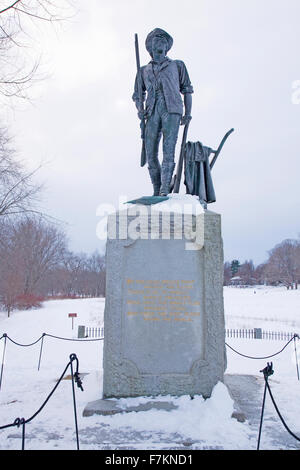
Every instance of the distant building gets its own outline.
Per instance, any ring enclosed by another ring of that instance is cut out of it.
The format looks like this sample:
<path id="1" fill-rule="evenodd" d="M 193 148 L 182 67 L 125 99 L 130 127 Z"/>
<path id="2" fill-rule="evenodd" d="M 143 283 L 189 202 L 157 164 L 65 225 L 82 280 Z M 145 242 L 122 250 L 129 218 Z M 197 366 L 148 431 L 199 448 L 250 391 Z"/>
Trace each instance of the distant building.
<path id="1" fill-rule="evenodd" d="M 239 276 L 235 276 L 230 279 L 231 285 L 241 285 L 243 282 L 241 277 Z"/>

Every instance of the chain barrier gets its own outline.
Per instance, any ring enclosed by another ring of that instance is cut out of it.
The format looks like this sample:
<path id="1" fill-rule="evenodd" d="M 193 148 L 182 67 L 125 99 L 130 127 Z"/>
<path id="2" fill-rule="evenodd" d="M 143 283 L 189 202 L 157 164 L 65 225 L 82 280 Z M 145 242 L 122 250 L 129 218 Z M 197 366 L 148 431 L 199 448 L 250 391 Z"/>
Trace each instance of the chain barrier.
<path id="1" fill-rule="evenodd" d="M 253 359 L 263 360 L 264 359 L 268 359 L 277 355 L 281 353 L 288 345 L 290 343 L 297 338 L 299 339 L 299 335 L 298 334 L 294 334 L 292 338 L 286 343 L 282 349 L 275 353 L 271 355 L 267 356 L 257 357 L 259 356 L 250 356 L 239 352 L 227 343 L 225 341 L 225 345 L 231 349 L 233 351 L 239 355 L 246 358 Z"/>
<path id="2" fill-rule="evenodd" d="M 11 338 L 5 333 L 0 337 L 0 341 L 4 338 L 4 343 L 0 373 L 0 389 L 1 391 L 3 377 L 4 367 L 4 363 L 7 341 L 8 339 L 12 343 L 20 347 L 29 347 L 34 345 L 41 341 L 41 345 L 39 354 L 38 367 L 38 372 L 40 369 L 41 361 L 44 343 L 44 338 L 47 336 L 55 339 L 67 341 L 82 342 L 88 342 L 101 341 L 105 338 L 103 337 L 100 338 L 86 339 L 69 338 L 52 335 L 53 334 L 44 333 L 35 341 L 27 344 L 23 344 L 16 341 Z"/>
<path id="3" fill-rule="evenodd" d="M 64 376 L 70 366 L 72 381 L 72 389 L 74 416 L 77 450 L 79 450 L 79 438 L 76 406 L 75 385 L 83 391 L 82 384 L 79 373 L 79 362 L 76 354 L 71 354 L 69 362 L 65 368 L 60 378 L 42 405 L 31 417 L 26 420 L 23 418 L 16 418 L 14 422 L 4 426 L 0 426 L 0 430 L 15 426 L 18 427 L 22 426 L 22 450 L 25 450 L 25 425 L 34 419 L 44 407 L 57 388 Z M 279 410 L 272 393 L 268 381 L 269 376 L 274 373 L 272 362 L 259 372 L 263 373 L 265 383 L 261 413 L 257 446 L 257 450 L 260 450 L 260 445 L 265 405 L 266 393 L 268 391 L 275 409 L 283 425 L 290 435 L 300 442 L 300 438 L 291 431 L 284 420 Z M 7 340 L 9 340 L 14 344 L 19 346 L 26 347 L 34 345 L 41 341 L 41 345 L 39 357 L 38 370 L 40 369 L 41 358 L 45 335 L 60 340 L 85 342 L 100 341 L 105 337 L 90 339 L 79 339 L 67 338 L 44 333 L 34 342 L 27 344 L 22 344 L 12 340 L 5 332 L 0 338 L 0 340 L 4 338 L 4 344 L 0 377 L 0 390 L 2 382 L 4 362 Z M 296 339 L 300 339 L 299 334 L 294 334 L 292 338 L 286 343 L 282 349 L 271 355 L 265 356 L 252 356 L 241 353 L 225 342 L 225 345 L 238 355 L 250 359 L 259 360 L 268 359 L 277 355 L 284 351 L 289 344 L 294 340 L 294 347 L 296 358 L 297 376 L 299 381 L 299 370 L 296 345 Z M 76 363 L 76 369 L 74 373 L 73 364 L 74 360 Z"/>
<path id="4" fill-rule="evenodd" d="M 41 336 L 35 341 L 31 343 L 27 344 L 22 344 L 17 342 L 11 338 L 5 333 L 4 332 L 3 337 L 5 337 L 14 344 L 18 346 L 25 347 L 29 347 L 34 345 L 38 343 L 42 338 L 44 334 Z"/>
<path id="5" fill-rule="evenodd" d="M 0 338 L 0 342 L 4 337 L 4 344 L 2 361 L 0 373 L 0 389 L 1 391 L 2 384 L 4 365 L 4 361 L 6 349 L 6 344 L 7 340 L 11 341 L 14 344 L 21 347 L 29 347 L 34 345 L 41 341 L 38 364 L 38 372 L 40 369 L 41 361 L 44 343 L 44 338 L 47 336 L 55 339 L 67 341 L 82 342 L 87 342 L 102 341 L 105 337 L 98 338 L 86 339 L 68 338 L 54 335 L 46 333 L 44 333 L 35 341 L 31 343 L 24 344 L 17 342 L 4 333 Z M 298 357 L 296 343 L 296 339 L 300 339 L 298 334 L 294 334 L 292 338 L 284 345 L 284 347 L 275 353 L 267 356 L 252 356 L 241 353 L 235 349 L 226 342 L 225 341 L 225 345 L 234 352 L 239 355 L 246 358 L 260 360 L 269 359 L 279 354 L 294 340 L 294 347 L 296 363 L 296 367 L 298 380 L 300 380 Z"/>
<path id="6" fill-rule="evenodd" d="M 25 344 L 24 344 L 17 342 L 11 338 L 5 333 L 0 337 L 0 341 L 2 338 L 6 338 L 9 340 L 14 344 L 21 347 L 28 347 L 32 346 L 36 344 L 40 341 L 46 336 L 61 340 L 70 341 L 85 342 L 100 341 L 104 339 L 103 337 L 99 338 L 86 339 L 70 338 L 63 337 L 52 335 L 53 334 L 44 333 L 35 341 L 31 343 Z"/>
<path id="7" fill-rule="evenodd" d="M 292 338 L 286 343 L 282 349 L 271 355 L 259 357 L 260 356 L 251 356 L 244 354 L 241 353 L 225 342 L 225 345 L 232 350 L 232 351 L 241 356 L 250 359 L 259 360 L 268 359 L 273 357 L 279 354 L 293 341 L 294 341 L 294 345 L 295 359 L 297 375 L 298 380 L 300 380 L 299 368 L 298 359 L 297 348 L 296 343 L 296 339 L 300 339 L 299 335 L 298 334 L 294 334 Z"/>
<path id="8" fill-rule="evenodd" d="M 46 399 L 40 407 L 31 417 L 27 419 L 23 418 L 16 418 L 14 422 L 0 427 L 0 431 L 14 426 L 18 427 L 22 426 L 22 450 L 25 450 L 25 425 L 33 420 L 42 410 L 48 402 L 56 390 L 63 379 L 67 370 L 70 366 L 71 372 L 72 391 L 73 401 L 73 406 L 76 438 L 77 450 L 79 450 L 79 438 L 77 416 L 76 401 L 75 388 L 75 384 L 83 391 L 82 383 L 80 378 L 79 371 L 79 361 L 76 355 L 74 353 L 69 356 L 70 359 L 59 379 L 49 394 Z M 76 370 L 74 373 L 73 364 L 74 360 L 76 363 Z"/>
<path id="9" fill-rule="evenodd" d="M 265 406 L 266 392 L 268 391 L 272 402 L 277 413 L 283 425 L 289 434 L 293 437 L 298 441 L 300 441 L 300 437 L 293 433 L 288 426 L 282 416 L 276 403 L 272 393 L 271 390 L 268 380 L 269 376 L 273 374 L 274 372 L 273 367 L 273 363 L 271 362 L 272 363 L 267 363 L 267 365 L 263 370 L 259 371 L 262 372 L 264 377 L 265 384 L 263 398 L 261 413 L 259 432 L 258 436 L 257 449 L 258 451 L 260 448 L 260 442 L 261 438 L 262 430 L 263 419 Z"/>

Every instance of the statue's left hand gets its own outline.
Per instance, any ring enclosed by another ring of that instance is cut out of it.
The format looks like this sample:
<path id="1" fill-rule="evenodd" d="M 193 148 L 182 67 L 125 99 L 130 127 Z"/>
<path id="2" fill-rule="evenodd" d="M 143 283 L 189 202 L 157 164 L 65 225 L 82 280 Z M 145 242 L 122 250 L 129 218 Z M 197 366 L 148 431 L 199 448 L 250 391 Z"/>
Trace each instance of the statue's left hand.
<path id="1" fill-rule="evenodd" d="M 192 116 L 190 115 L 184 115 L 183 117 L 182 115 L 181 121 L 181 125 L 186 125 L 192 118 Z"/>

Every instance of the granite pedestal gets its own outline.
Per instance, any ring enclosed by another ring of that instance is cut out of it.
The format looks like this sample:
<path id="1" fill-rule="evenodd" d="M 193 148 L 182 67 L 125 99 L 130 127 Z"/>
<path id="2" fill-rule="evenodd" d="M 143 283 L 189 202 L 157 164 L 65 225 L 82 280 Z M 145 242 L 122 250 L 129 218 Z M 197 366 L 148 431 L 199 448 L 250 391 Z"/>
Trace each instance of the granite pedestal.
<path id="1" fill-rule="evenodd" d="M 223 294 L 223 252 L 220 215 L 203 209 L 200 205 L 196 214 L 186 209 L 181 213 L 164 203 L 156 207 L 137 205 L 128 207 L 108 217 L 108 236 L 106 258 L 106 298 L 104 318 L 103 389 L 103 399 L 123 397 L 170 395 L 174 396 L 199 394 L 209 397 L 215 384 L 223 379 L 226 363 Z"/>
<path id="2" fill-rule="evenodd" d="M 106 301 L 104 319 L 104 367 L 103 398 L 113 397 L 200 394 L 209 397 L 213 387 L 223 376 L 225 365 L 225 340 L 223 294 L 223 254 L 220 215 L 200 209 L 195 216 L 191 211 L 175 212 L 165 203 L 158 206 L 138 206 L 127 208 L 112 215 L 108 218 L 107 272 Z"/>

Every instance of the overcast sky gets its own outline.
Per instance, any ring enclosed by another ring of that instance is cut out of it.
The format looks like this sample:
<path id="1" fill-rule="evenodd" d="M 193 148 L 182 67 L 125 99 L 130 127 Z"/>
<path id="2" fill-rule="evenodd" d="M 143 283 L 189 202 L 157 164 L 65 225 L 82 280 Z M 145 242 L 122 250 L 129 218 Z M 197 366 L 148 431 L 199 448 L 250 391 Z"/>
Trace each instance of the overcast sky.
<path id="1" fill-rule="evenodd" d="M 78 13 L 59 30 L 41 34 L 40 43 L 44 53 L 44 63 L 51 76 L 37 87 L 34 104 L 18 108 L 11 117 L 11 125 L 19 152 L 31 168 L 43 161 L 48 161 L 38 176 L 46 185 L 43 204 L 48 213 L 66 222 L 71 250 L 91 252 L 104 246 L 96 237 L 97 207 L 104 203 L 117 204 L 121 194 L 129 199 L 151 194 L 152 189 L 147 169 L 139 167 L 140 151 L 139 125 L 134 104 L 131 99 L 136 70 L 134 44 L 134 32 L 139 34 L 141 63 L 146 64 L 151 59 L 143 46 L 147 35 L 155 27 L 163 28 L 173 36 L 174 44 L 168 56 L 185 62 L 194 88 L 192 116 L 188 139 L 216 147 L 227 130 L 235 128 L 213 170 L 213 175 L 217 202 L 208 208 L 222 215 L 225 259 L 253 259 L 256 264 L 267 259 L 267 250 L 285 238 L 295 238 L 299 235 L 300 167 L 300 107 L 293 87 L 300 78 L 300 30 L 299 26 L 300 8 L 299 0 L 129 0 L 77 0 Z"/>

